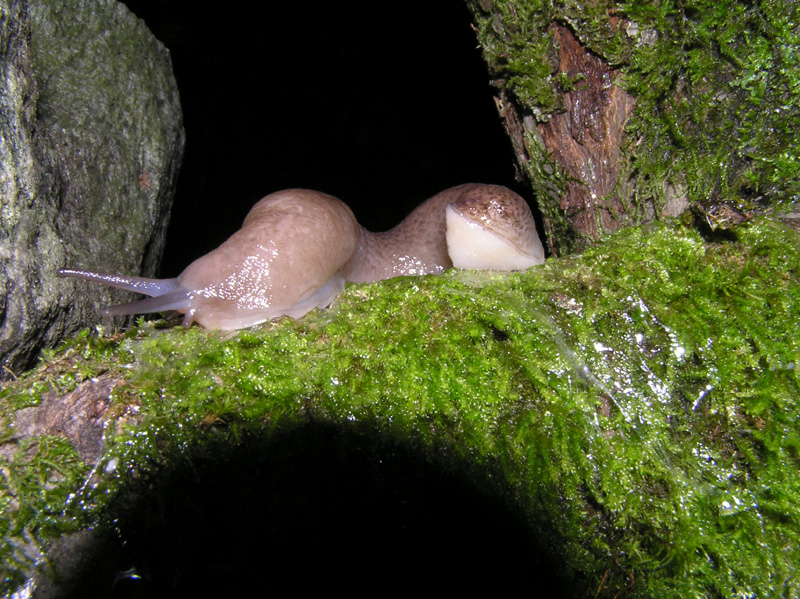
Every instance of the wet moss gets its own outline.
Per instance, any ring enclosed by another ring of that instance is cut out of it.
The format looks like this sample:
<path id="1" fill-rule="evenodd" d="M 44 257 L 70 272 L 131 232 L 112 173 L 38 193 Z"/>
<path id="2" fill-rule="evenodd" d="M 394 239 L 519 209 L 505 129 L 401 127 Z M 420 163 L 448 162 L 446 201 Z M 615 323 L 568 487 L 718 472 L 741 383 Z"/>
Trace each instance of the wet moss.
<path id="1" fill-rule="evenodd" d="M 681 5 L 665 2 L 647 6 L 639 1 L 622 4 L 621 12 L 639 25 L 639 33 L 628 65 L 624 70 L 624 84 L 637 98 L 637 111 L 630 124 L 630 134 L 646 140 L 646 147 L 637 151 L 636 163 L 647 171 L 655 168 L 668 171 L 673 180 L 677 174 L 685 171 L 690 199 L 696 201 L 709 197 L 775 204 L 797 201 L 799 194 L 800 157 L 797 153 L 795 132 L 800 121 L 800 87 L 798 83 L 800 48 L 797 4 L 778 0 L 754 4 L 729 1 L 718 3 L 695 2 Z M 656 32 L 646 44 L 639 36 L 644 31 Z M 674 167 L 664 169 L 672 160 Z"/>
<path id="2" fill-rule="evenodd" d="M 0 590 L 6 594 L 24 582 L 35 560 L 42 559 L 49 541 L 61 535 L 91 524 L 91 520 L 84 518 L 70 510 L 71 502 L 82 483 L 89 468 L 80 459 L 76 451 L 66 438 L 45 435 L 23 441 L 0 464 L 0 565 Z"/>
<path id="3" fill-rule="evenodd" d="M 757 218 L 732 230 L 736 241 L 710 242 L 679 223 L 659 223 L 620 232 L 578 258 L 553 260 L 522 275 L 452 272 L 440 277 L 400 278 L 378 284 L 349 286 L 330 310 L 314 312 L 302 321 L 283 320 L 227 337 L 197 328 L 158 329 L 148 322 L 113 338 L 85 334 L 5 392 L 2 400 L 13 406 L 32 402 L 30 390 L 49 372 L 54 385 L 71 386 L 80 371 L 107 371 L 128 381 L 113 392 L 118 414 L 135 412 L 136 418 L 112 418 L 106 434 L 107 449 L 99 464 L 76 467 L 69 450 L 40 462 L 39 472 L 63 471 L 61 482 L 44 485 L 39 495 L 20 493 L 20 481 L 6 475 L 3 495 L 13 526 L 4 528 L 6 546 L 33 535 L 41 546 L 57 533 L 42 522 L 85 523 L 114 517 L 104 511 L 110 498 L 123 496 L 144 481 L 156 485 L 161 465 L 190 460 L 193 449 L 300 430 L 311 421 L 345 429 L 354 426 L 378 444 L 385 439 L 513 503 L 582 595 L 647 597 L 800 596 L 796 564 L 800 563 L 799 395 L 797 330 L 800 323 L 800 235 L 774 222 Z M 20 573 L 12 569 L 5 587 Z"/>

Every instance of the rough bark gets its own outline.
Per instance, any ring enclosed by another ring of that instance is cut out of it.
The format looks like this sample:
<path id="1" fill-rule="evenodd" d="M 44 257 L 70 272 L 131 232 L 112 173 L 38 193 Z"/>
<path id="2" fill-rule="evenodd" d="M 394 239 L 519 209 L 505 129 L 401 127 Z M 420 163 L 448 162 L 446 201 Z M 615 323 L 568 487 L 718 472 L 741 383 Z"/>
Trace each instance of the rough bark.
<path id="1" fill-rule="evenodd" d="M 615 230 L 625 209 L 620 197 L 614 193 L 621 171 L 620 149 L 624 139 L 624 126 L 634 106 L 634 99 L 617 84 L 619 73 L 598 57 L 587 51 L 566 27 L 555 23 L 551 31 L 558 50 L 559 71 L 572 80 L 580 79 L 573 90 L 563 92 L 563 110 L 545 122 L 536 124 L 537 136 L 550 151 L 550 157 L 568 177 L 565 193 L 558 197 L 559 207 L 568 217 L 573 227 L 593 239 L 597 239 L 602 232 Z"/>
<path id="2" fill-rule="evenodd" d="M 103 436 L 107 421 L 106 414 L 111 402 L 111 395 L 120 380 L 106 375 L 82 382 L 76 389 L 66 394 L 53 390 L 44 395 L 40 404 L 19 410 L 15 416 L 13 440 L 20 441 L 43 435 L 55 435 L 65 437 L 77 451 L 82 461 L 88 464 L 95 464 L 104 450 Z"/>

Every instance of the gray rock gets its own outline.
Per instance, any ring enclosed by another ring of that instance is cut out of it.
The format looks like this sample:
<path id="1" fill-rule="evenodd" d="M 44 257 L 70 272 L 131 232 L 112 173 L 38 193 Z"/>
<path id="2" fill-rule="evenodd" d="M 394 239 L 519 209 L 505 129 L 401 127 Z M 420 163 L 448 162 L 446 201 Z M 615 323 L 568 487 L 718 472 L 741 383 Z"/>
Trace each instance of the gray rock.
<path id="1" fill-rule="evenodd" d="M 56 278 L 57 270 L 66 266 L 121 273 L 155 275 L 160 261 L 184 143 L 182 115 L 169 52 L 125 6 L 112 0 L 0 0 L 0 257 L 0 355 L 4 377 L 28 367 L 42 347 L 52 345 L 95 318 L 100 307 L 125 299 L 122 292 Z"/>

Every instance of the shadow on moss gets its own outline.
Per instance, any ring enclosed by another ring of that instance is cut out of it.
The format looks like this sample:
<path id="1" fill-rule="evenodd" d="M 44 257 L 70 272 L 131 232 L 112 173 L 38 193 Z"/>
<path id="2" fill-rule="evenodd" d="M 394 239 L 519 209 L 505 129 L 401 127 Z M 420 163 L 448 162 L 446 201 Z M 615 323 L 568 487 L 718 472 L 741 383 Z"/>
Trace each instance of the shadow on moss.
<path id="1" fill-rule="evenodd" d="M 311 421 L 299 428 L 265 437 L 249 435 L 235 446 L 223 441 L 196 446 L 153 471 L 106 508 L 104 567 L 91 563 L 64 587 L 72 596 L 135 597 L 206 596 L 253 596 L 263 593 L 326 593 L 337 589 L 355 592 L 415 594 L 420 592 L 530 594 L 544 593 L 550 597 L 572 597 L 568 581 L 557 578 L 563 571 L 550 548 L 539 546 L 536 535 L 525 520 L 501 498 L 487 494 L 454 472 L 435 466 L 404 446 L 379 440 L 359 426 L 339 427 Z"/>

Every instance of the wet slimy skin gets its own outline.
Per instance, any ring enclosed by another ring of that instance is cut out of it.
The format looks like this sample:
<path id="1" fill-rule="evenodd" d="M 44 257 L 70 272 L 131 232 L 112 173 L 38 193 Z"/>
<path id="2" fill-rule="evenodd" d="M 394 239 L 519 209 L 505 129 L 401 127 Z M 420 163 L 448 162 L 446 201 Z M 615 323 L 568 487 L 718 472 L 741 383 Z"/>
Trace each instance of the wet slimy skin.
<path id="1" fill-rule="evenodd" d="M 335 197 L 313 190 L 291 189 L 270 194 L 254 205 L 240 229 L 214 251 L 194 261 L 177 278 L 161 279 L 112 275 L 72 269 L 59 270 L 59 276 L 78 278 L 148 295 L 145 299 L 104 309 L 106 315 L 147 313 L 174 310 L 184 314 L 184 326 L 196 322 L 209 329 L 233 330 L 248 327 L 284 315 L 299 318 L 314 308 L 328 306 L 347 282 L 371 282 L 404 275 L 438 274 L 450 268 L 502 270 L 523 270 L 544 262 L 544 251 L 530 209 L 521 197 L 503 186 L 467 184 L 447 189 L 424 202 L 391 231 L 373 234 L 359 225 L 350 209 Z"/>

